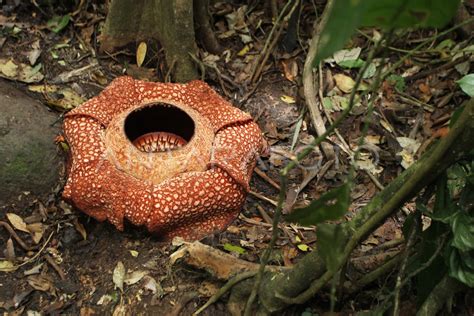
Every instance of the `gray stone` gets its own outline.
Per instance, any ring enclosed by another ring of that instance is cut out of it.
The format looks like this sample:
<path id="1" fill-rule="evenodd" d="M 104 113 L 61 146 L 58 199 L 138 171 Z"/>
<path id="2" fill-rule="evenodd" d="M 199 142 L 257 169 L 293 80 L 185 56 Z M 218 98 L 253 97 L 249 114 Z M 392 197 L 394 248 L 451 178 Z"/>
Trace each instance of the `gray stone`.
<path id="1" fill-rule="evenodd" d="M 12 207 L 12 204 L 21 207 L 32 200 L 38 198 L 45 198 L 52 190 L 58 182 L 63 159 L 54 142 L 55 137 L 60 133 L 60 122 L 57 122 L 58 115 L 49 111 L 47 107 L 24 93 L 5 80 L 0 80 L 0 208 Z"/>

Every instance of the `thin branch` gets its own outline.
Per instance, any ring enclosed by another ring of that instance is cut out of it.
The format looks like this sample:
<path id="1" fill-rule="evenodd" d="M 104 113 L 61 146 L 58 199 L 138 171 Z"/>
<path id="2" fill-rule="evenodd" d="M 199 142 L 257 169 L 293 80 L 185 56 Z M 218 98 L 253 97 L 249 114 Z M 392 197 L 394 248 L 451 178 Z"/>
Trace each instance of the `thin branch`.
<path id="1" fill-rule="evenodd" d="M 277 41 L 285 23 L 281 23 L 287 21 L 292 14 L 296 8 L 300 0 L 295 0 L 295 3 L 288 14 L 286 16 L 285 14 L 292 1 L 293 0 L 289 0 L 285 5 L 282 10 L 268 36 L 265 43 L 261 53 L 255 62 L 256 67 L 254 68 L 252 73 L 250 77 L 251 82 L 254 83 L 258 80 L 265 64 Z M 275 30 L 278 30 L 274 37 Z"/>
<path id="2" fill-rule="evenodd" d="M 244 314 L 246 316 L 250 316 L 252 312 L 252 307 L 255 300 L 262 280 L 265 267 L 269 259 L 274 246 L 278 236 L 278 227 L 285 198 L 287 186 L 287 177 L 282 176 L 280 181 L 281 185 L 281 191 L 280 189 L 278 204 L 274 214 L 272 226 L 272 237 L 267 249 L 265 251 L 263 255 L 257 276 L 253 286 L 252 291 L 247 301 Z"/>

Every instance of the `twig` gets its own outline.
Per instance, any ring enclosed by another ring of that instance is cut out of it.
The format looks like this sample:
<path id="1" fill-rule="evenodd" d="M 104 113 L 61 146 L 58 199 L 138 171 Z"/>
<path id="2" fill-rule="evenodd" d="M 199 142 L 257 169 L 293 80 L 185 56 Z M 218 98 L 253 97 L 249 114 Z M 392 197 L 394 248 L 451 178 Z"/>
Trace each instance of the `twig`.
<path id="1" fill-rule="evenodd" d="M 246 316 L 250 316 L 252 312 L 252 307 L 257 295 L 263 276 L 266 265 L 269 259 L 277 238 L 278 236 L 278 223 L 279 223 L 285 197 L 287 185 L 287 177 L 282 176 L 280 181 L 281 187 L 277 206 L 275 212 L 272 225 L 273 230 L 272 233 L 272 237 L 269 244 L 262 257 L 261 262 L 256 279 L 251 292 L 246 303 L 244 315 Z"/>
<path id="2" fill-rule="evenodd" d="M 18 235 L 12 227 L 7 223 L 3 221 L 0 221 L 0 226 L 2 226 L 6 228 L 6 229 L 15 240 L 24 250 L 29 251 L 34 249 L 34 247 L 31 247 L 26 244 Z"/>
<path id="3" fill-rule="evenodd" d="M 326 128 L 319 109 L 316 95 L 317 95 L 315 86 L 314 73 L 314 65 L 315 58 L 319 45 L 321 32 L 326 24 L 333 7 L 334 0 L 328 0 L 326 7 L 322 15 L 321 20 L 316 26 L 309 46 L 309 50 L 306 58 L 303 70 L 303 87 L 306 103 L 309 110 L 312 123 L 318 136 L 325 134 Z M 321 147 L 327 159 L 330 160 L 334 159 L 335 154 L 333 148 L 328 144 L 323 143 Z"/>
<path id="4" fill-rule="evenodd" d="M 450 62 L 446 63 L 434 68 L 423 71 L 420 72 L 406 78 L 404 79 L 408 82 L 414 81 L 418 79 L 423 78 L 443 70 L 452 68 L 456 65 L 466 61 L 470 59 L 470 55 L 465 55 Z"/>
<path id="5" fill-rule="evenodd" d="M 264 172 L 257 167 L 254 170 L 254 172 L 276 189 L 279 190 L 280 190 L 280 185 L 278 184 L 272 179 Z"/>
<path id="6" fill-rule="evenodd" d="M 304 291 L 297 296 L 292 298 L 281 295 L 277 292 L 275 295 L 287 304 L 300 304 L 305 302 L 312 297 L 328 282 L 333 278 L 335 272 L 337 272 L 345 263 L 362 236 L 358 237 L 357 241 L 354 241 L 354 236 L 358 235 L 356 230 L 349 242 L 344 249 L 342 259 L 337 268 L 331 270 L 327 270 L 320 278 L 316 280 Z M 351 94 L 349 105 L 343 112 L 341 116 L 331 125 L 326 132 L 317 138 L 304 150 L 297 156 L 297 161 L 299 161 L 312 151 L 311 149 L 318 145 L 339 125 L 343 118 L 347 116 L 354 104 L 355 94 L 356 89 L 354 88 Z M 355 87 L 360 85 L 362 79 L 362 75 L 366 70 L 373 58 L 380 45 L 385 39 L 385 33 L 382 38 L 370 52 L 366 63 L 356 79 Z M 372 83 L 370 91 L 377 91 L 377 89 L 381 83 L 381 66 L 377 71 L 374 82 Z M 292 161 L 281 171 L 282 177 L 286 176 L 290 170 L 296 166 L 297 162 Z M 369 106 L 369 109 L 373 107 L 375 96 L 370 99 Z M 356 151 L 355 156 L 357 155 L 358 151 Z"/>
<path id="7" fill-rule="evenodd" d="M 382 79 L 383 80 L 384 80 L 397 69 L 409 58 L 414 54 L 417 52 L 429 42 L 437 39 L 469 23 L 470 23 L 474 22 L 474 17 L 473 17 L 458 24 L 444 31 L 425 39 L 418 45 L 407 53 L 407 54 L 403 56 L 396 62 L 383 74 Z"/>
<path id="8" fill-rule="evenodd" d="M 243 220 L 243 221 L 253 225 L 258 225 L 266 227 L 271 227 L 274 225 L 254 220 L 250 218 L 245 217 L 244 215 L 240 214 L 239 217 L 239 219 Z M 315 227 L 310 227 L 298 226 L 291 224 L 290 223 L 289 227 L 296 231 L 298 230 L 311 231 L 315 231 Z M 288 227 L 282 224 L 279 224 L 279 227 Z"/>
<path id="9" fill-rule="evenodd" d="M 283 22 L 288 21 L 298 4 L 300 0 L 295 0 L 294 4 L 291 8 L 289 13 L 286 16 L 285 14 L 292 1 L 293 0 L 289 0 L 283 8 L 267 38 L 261 53 L 255 62 L 256 67 L 254 69 L 250 77 L 251 83 L 256 83 L 259 78 L 268 58 L 270 54 L 273 50 L 283 29 L 285 23 L 281 23 L 283 18 Z M 273 35 L 278 27 L 275 37 Z"/>
<path id="10" fill-rule="evenodd" d="M 375 53 L 379 48 L 384 39 L 383 37 L 370 52 L 366 62 L 362 68 L 355 82 L 354 88 L 351 93 L 349 100 L 349 105 L 334 122 L 329 127 L 324 133 L 316 138 L 303 150 L 298 154 L 296 158 L 288 163 L 281 172 L 281 176 L 287 176 L 290 171 L 297 166 L 302 159 L 303 159 L 325 140 L 340 124 L 349 114 L 355 104 L 354 100 L 356 95 L 356 87 L 360 86 L 362 79 L 363 74 L 367 69 L 369 65 L 372 61 L 375 55 Z"/>
<path id="11" fill-rule="evenodd" d="M 14 269 L 16 269 L 33 261 L 41 254 L 46 247 L 50 240 L 53 235 L 54 232 L 51 232 L 51 233 L 41 248 L 35 255 L 24 262 L 14 267 Z"/>
<path id="12" fill-rule="evenodd" d="M 393 248 L 398 246 L 403 243 L 405 241 L 403 237 L 402 238 L 394 239 L 386 242 L 375 247 L 374 249 L 379 250 L 383 250 Z"/>
<path id="13" fill-rule="evenodd" d="M 257 204 L 257 209 L 259 212 L 261 216 L 266 223 L 270 224 L 272 223 L 272 219 L 263 208 L 263 207 Z"/>
<path id="14" fill-rule="evenodd" d="M 249 191 L 249 195 L 250 194 L 256 197 L 273 205 L 273 206 L 277 206 L 277 202 L 269 198 L 268 198 L 261 194 L 257 192 L 251 191 Z"/>
<path id="15" fill-rule="evenodd" d="M 236 102 L 238 102 L 238 106 L 241 107 L 247 102 L 250 97 L 256 90 L 259 86 L 262 81 L 262 79 L 261 79 L 255 84 L 254 84 L 252 88 L 241 98 Z"/>
<path id="16" fill-rule="evenodd" d="M 66 278 L 66 276 L 64 272 L 60 266 L 56 263 L 52 257 L 47 254 L 44 257 L 46 260 L 53 268 L 58 274 L 60 276 L 61 280 L 65 280 Z"/>
<path id="17" fill-rule="evenodd" d="M 230 98 L 231 96 L 226 88 L 220 71 L 216 66 L 208 64 L 200 60 L 193 54 L 189 53 L 190 57 L 198 64 L 201 70 L 201 73 L 205 73 L 205 67 L 211 68 L 212 69 L 216 72 L 218 81 L 219 81 L 220 86 L 226 96 Z"/>
<path id="18" fill-rule="evenodd" d="M 404 251 L 402 255 L 402 259 L 401 263 L 400 268 L 397 275 L 395 288 L 393 314 L 394 316 L 398 316 L 400 312 L 400 293 L 402 286 L 402 281 L 408 262 L 409 255 L 412 251 L 412 249 L 415 243 L 419 224 L 421 219 L 421 213 L 415 216 L 409 234 Z"/>
<path id="19" fill-rule="evenodd" d="M 323 94 L 323 76 L 322 63 L 319 63 L 318 68 L 318 79 L 319 83 L 318 84 L 319 88 L 318 91 L 319 101 L 327 119 L 330 124 L 334 123 L 333 122 L 331 115 L 324 105 L 323 102 L 324 97 Z M 351 155 L 352 155 L 352 151 L 347 143 L 340 133 L 338 129 L 335 129 L 334 132 L 339 139 L 342 145 L 343 146 L 340 146 L 346 154 Z"/>

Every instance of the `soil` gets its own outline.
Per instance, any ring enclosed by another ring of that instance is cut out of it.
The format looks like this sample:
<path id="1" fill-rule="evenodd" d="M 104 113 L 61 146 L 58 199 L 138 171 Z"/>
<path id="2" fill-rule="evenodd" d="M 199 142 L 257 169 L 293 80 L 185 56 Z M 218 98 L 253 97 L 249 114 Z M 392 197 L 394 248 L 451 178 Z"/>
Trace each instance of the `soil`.
<path id="1" fill-rule="evenodd" d="M 190 315 L 224 284 L 207 273 L 179 263 L 170 266 L 169 256 L 180 247 L 178 242 L 163 242 L 135 227 L 127 226 L 124 232 L 119 232 L 110 224 L 96 222 L 62 201 L 59 190 L 45 199 L 36 200 L 16 212 L 28 225 L 37 223 L 37 235 L 15 229 L 17 236 L 26 243 L 29 249 L 23 249 L 7 229 L 0 230 L 0 244 L 4 254 L 19 266 L 14 272 L 0 272 L 0 310 L 17 315 L 33 311 L 45 314 L 116 315 Z M 85 7 L 76 7 L 74 2 L 51 7 L 8 1 L 0 15 L 4 39 L 0 57 L 13 59 L 19 63 L 29 64 L 34 42 L 39 41 L 40 56 L 34 64 L 41 63 L 44 78 L 40 85 L 58 85 L 61 89 L 70 88 L 84 100 L 96 95 L 115 77 L 125 74 L 150 80 L 163 80 L 166 71 L 162 53 L 151 44 L 144 66 L 136 67 L 134 46 L 109 54 L 96 52 L 99 31 L 105 16 L 105 5 L 86 2 Z M 301 120 L 305 107 L 299 76 L 304 62 L 304 52 L 300 47 L 290 54 L 277 49 L 263 74 L 261 81 L 254 90 L 243 84 L 252 69 L 245 57 L 236 55 L 244 46 L 237 36 L 221 41 L 234 53 L 229 63 L 219 60 L 216 65 L 227 78 L 223 85 L 216 72 L 209 70 L 206 79 L 218 92 L 256 119 L 272 149 L 269 157 L 263 157 L 257 166 L 266 176 L 278 183 L 280 169 L 315 137 L 307 115 Z M 349 218 L 379 191 L 378 182 L 385 186 L 403 170 L 398 136 L 410 137 L 421 144 L 428 140 L 433 132 L 444 125 L 466 97 L 454 86 L 460 75 L 450 69 L 444 72 L 420 78 L 407 87 L 403 96 L 407 101 L 388 83 L 384 87 L 382 102 L 376 103 L 376 114 L 369 125 L 368 135 L 374 140 L 361 161 L 377 172 L 359 170 L 355 181 Z M 258 193 L 249 195 L 239 218 L 224 232 L 205 238 L 202 242 L 252 262 L 258 262 L 272 235 L 266 216 L 272 218 L 274 206 L 264 199 L 277 200 L 278 190 L 262 177 L 253 175 L 250 191 Z M 327 171 L 318 173 L 296 199 L 295 206 L 304 206 L 325 192 L 342 184 L 347 176 L 351 162 L 341 139 L 354 149 L 362 132 L 366 110 L 362 108 L 352 114 L 339 128 L 339 136 L 331 136 L 329 140 L 337 149 L 337 160 Z M 363 274 L 384 259 L 377 247 L 402 236 L 401 228 L 406 214 L 400 211 L 366 240 L 353 256 L 366 259 L 353 260 L 347 272 L 354 277 Z M 302 256 L 316 247 L 315 229 L 303 229 L 285 224 L 286 230 L 279 238 L 271 263 L 291 266 Z M 340 309 L 347 313 L 370 309 L 383 299 L 384 284 L 376 284 L 359 294 L 356 305 L 351 299 L 340 303 Z M 29 92 L 30 83 L 20 83 L 20 88 L 56 112 L 58 117 L 69 109 L 62 101 L 64 94 Z M 308 315 L 329 309 L 330 297 L 322 296 L 303 306 L 295 306 L 285 311 L 285 315 Z M 62 16 L 80 9 L 62 30 L 56 33 L 46 24 L 55 15 Z M 326 65 L 327 92 L 334 88 L 333 75 L 339 73 L 355 78 L 353 70 L 342 69 L 336 65 Z M 297 188 L 311 173 L 311 168 L 295 168 L 289 176 L 291 187 Z M 229 315 L 222 300 L 203 311 L 202 315 Z M 120 261 L 125 268 L 129 283 L 117 288 L 120 267 Z M 265 38 L 258 30 L 252 30 L 256 38 L 254 56 L 263 45 Z M 302 163 L 310 167 L 323 158 L 317 150 Z M 283 65 L 287 61 L 297 66 L 297 78 L 293 80 Z M 409 60 L 400 72 L 412 69 L 415 62 L 424 66 L 427 60 Z M 404 310 L 409 311 L 415 304 L 408 293 L 404 295 Z M 308 12 L 303 30 L 311 30 L 313 15 Z M 340 109 L 334 108 L 327 112 L 332 121 L 339 116 Z M 414 32 L 406 38 L 407 42 L 426 35 Z M 0 221 L 11 223 L 6 212 L 0 214 Z M 364 38 L 358 38 L 354 45 L 368 45 Z M 216 26 L 225 25 L 224 17 L 218 16 Z M 262 27 L 269 31 L 272 24 L 265 20 Z M 393 51 L 391 62 L 397 61 L 398 55 Z M 414 208 L 412 203 L 405 207 L 408 212 Z M 228 5 L 235 11 L 240 7 Z M 64 178 L 56 183 L 61 187 Z"/>

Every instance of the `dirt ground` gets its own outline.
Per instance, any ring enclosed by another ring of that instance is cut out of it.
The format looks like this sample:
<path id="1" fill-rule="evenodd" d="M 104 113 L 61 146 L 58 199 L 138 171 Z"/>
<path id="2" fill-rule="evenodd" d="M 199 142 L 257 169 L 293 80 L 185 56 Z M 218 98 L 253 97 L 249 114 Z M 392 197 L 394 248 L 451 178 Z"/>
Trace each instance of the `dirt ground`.
<path id="1" fill-rule="evenodd" d="M 31 249 L 25 250 L 13 242 L 19 268 L 12 272 L 0 272 L 0 309 L 9 315 L 65 314 L 96 315 L 110 314 L 190 315 L 224 284 L 207 273 L 182 264 L 169 265 L 169 257 L 180 245 L 158 240 L 144 231 L 128 225 L 122 233 L 109 224 L 96 222 L 65 203 L 58 190 L 46 201 L 38 201 L 16 212 L 23 219 L 40 218 L 41 230 L 37 236 L 20 231 L 15 232 Z M 305 109 L 300 78 L 305 55 L 300 46 L 289 54 L 278 49 L 264 71 L 261 82 L 254 89 L 243 84 L 251 69 L 248 56 L 256 55 L 265 39 L 264 34 L 252 29 L 255 43 L 249 55 L 238 55 L 245 46 L 237 36 L 221 39 L 231 52 L 231 61 L 217 60 L 216 64 L 229 79 L 224 81 L 224 88 L 215 72 L 209 70 L 206 79 L 218 92 L 255 118 L 272 148 L 270 156 L 262 159 L 257 166 L 265 176 L 254 174 L 251 184 L 251 190 L 241 214 L 225 232 L 205 238 L 202 242 L 251 262 L 258 262 L 271 237 L 270 224 L 278 191 L 269 179 L 278 183 L 278 172 L 291 158 L 314 138 L 315 133 L 307 116 L 301 119 Z M 56 34 L 48 23 L 54 14 L 61 16 L 74 12 L 75 6 L 61 5 L 54 9 L 47 6 L 28 4 L 16 5 L 7 1 L 0 16 L 2 50 L 0 57 L 34 67 L 41 63 L 40 72 L 45 78 L 28 83 L 20 82 L 12 83 L 57 112 L 58 116 L 98 93 L 114 78 L 123 74 L 150 80 L 163 80 L 163 54 L 157 49 L 150 52 L 142 67 L 136 67 L 134 45 L 112 54 L 98 53 L 98 34 L 106 15 L 103 2 L 89 3 L 72 16 L 68 24 Z M 422 147 L 448 120 L 450 115 L 465 99 L 454 83 L 461 77 L 454 67 L 414 78 L 402 93 L 396 92 L 394 84 L 384 83 L 382 102 L 378 103 L 368 133 L 369 145 L 358 162 L 366 169 L 359 169 L 355 181 L 349 218 L 380 190 L 403 170 L 404 156 L 399 153 L 410 146 L 400 143 L 400 137 L 405 137 Z M 305 205 L 325 192 L 342 184 L 349 170 L 350 158 L 347 149 L 356 147 L 364 120 L 365 107 L 359 106 L 329 139 L 338 148 L 336 161 L 326 169 L 322 166 L 316 174 L 305 168 L 294 169 L 290 175 L 290 187 L 296 188 L 305 180 L 311 180 L 297 198 L 294 205 Z M 386 243 L 399 240 L 402 236 L 401 227 L 407 214 L 414 208 L 410 203 L 404 211 L 391 218 L 363 243 L 355 253 L 348 272 L 353 276 L 361 275 L 384 260 L 390 251 L 397 251 L 397 246 L 381 251 Z M 290 266 L 315 246 L 315 232 L 313 228 L 306 229 L 285 223 L 286 230 L 280 235 L 271 263 Z M 384 283 L 380 282 L 357 294 L 357 303 L 351 298 L 342 303 L 341 310 L 347 313 L 369 309 L 383 299 Z M 308 304 L 289 308 L 284 315 L 312 315 L 328 309 L 329 297 L 319 297 Z M 421 55 L 400 67 L 399 73 L 408 72 L 413 76 L 429 68 L 432 55 Z M 326 92 L 333 90 L 337 83 L 333 78 L 336 73 L 355 78 L 354 71 L 327 64 L 325 75 L 327 83 L 322 89 Z M 204 311 L 202 315 L 228 315 L 224 301 L 220 301 Z M 326 110 L 325 115 L 333 121 L 340 114 L 342 101 L 348 95 L 339 90 L 340 104 Z M 113 273 L 122 265 L 125 269 L 123 290 L 117 288 Z M 396 42 L 401 48 L 430 33 L 412 32 L 405 43 Z M 0 244 L 6 249 L 12 234 L 5 229 L 0 229 Z M 302 35 L 307 39 L 313 15 L 307 12 Z M 312 165 L 321 160 L 322 154 L 316 151 L 302 164 Z M 351 44 L 366 49 L 367 40 L 359 35 Z M 404 307 L 408 312 L 414 303 L 408 292 L 404 295 Z M 398 56 L 395 50 L 391 52 L 390 63 L 397 62 Z M 39 90 L 38 86 L 55 87 L 55 92 Z M 262 26 L 267 32 L 271 25 L 264 19 Z M 9 222 L 5 214 L 0 214 L 0 221 Z M 226 26 L 223 16 L 216 22 Z M 238 12 L 239 6 L 235 5 L 230 12 Z M 213 59 L 203 53 L 202 58 Z"/>

